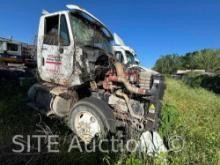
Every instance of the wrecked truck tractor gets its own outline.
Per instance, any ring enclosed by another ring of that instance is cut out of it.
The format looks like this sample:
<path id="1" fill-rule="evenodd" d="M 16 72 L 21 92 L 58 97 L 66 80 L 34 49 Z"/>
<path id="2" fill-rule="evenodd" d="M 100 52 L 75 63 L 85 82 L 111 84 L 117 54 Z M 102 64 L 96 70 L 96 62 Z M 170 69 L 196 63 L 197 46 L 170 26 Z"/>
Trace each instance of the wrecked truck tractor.
<path id="1" fill-rule="evenodd" d="M 67 122 L 67 126 L 79 137 L 86 143 L 90 143 L 95 138 L 104 138 L 110 134 L 118 135 L 119 130 L 126 139 L 134 138 L 139 140 L 141 134 L 146 131 L 155 129 L 158 121 L 155 115 L 158 107 L 157 103 L 161 96 L 157 91 L 161 87 L 162 81 L 157 77 L 153 78 L 147 75 L 146 71 L 136 68 L 127 68 L 116 60 L 112 54 L 111 50 L 112 34 L 98 19 L 85 10 L 73 5 L 69 5 L 67 11 L 63 11 L 52 13 L 44 12 L 40 19 L 37 49 L 37 68 L 41 81 L 31 87 L 28 93 L 29 101 L 29 105 L 48 116 L 54 116 Z"/>

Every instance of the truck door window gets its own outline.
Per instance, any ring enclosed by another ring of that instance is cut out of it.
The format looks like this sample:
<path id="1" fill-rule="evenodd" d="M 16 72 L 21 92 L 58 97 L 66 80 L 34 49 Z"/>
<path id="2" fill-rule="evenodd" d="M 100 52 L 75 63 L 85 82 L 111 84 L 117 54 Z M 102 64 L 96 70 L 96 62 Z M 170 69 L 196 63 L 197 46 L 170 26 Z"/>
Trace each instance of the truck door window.
<path id="1" fill-rule="evenodd" d="M 135 62 L 135 58 L 133 54 L 131 52 L 127 51 L 126 50 L 127 61 L 128 59 L 128 64 L 134 64 Z"/>
<path id="2" fill-rule="evenodd" d="M 70 42 L 68 30 L 67 24 L 66 20 L 65 15 L 61 15 L 60 26 L 60 45 L 63 46 L 69 46 Z"/>
<path id="3" fill-rule="evenodd" d="M 44 40 L 44 44 L 53 45 L 58 45 L 58 35 L 59 15 L 55 15 L 57 16 L 53 16 L 45 18 L 45 25 Z"/>
<path id="4" fill-rule="evenodd" d="M 3 51 L 3 43 L 4 42 L 0 41 L 0 53 L 3 53 L 4 49 Z"/>
<path id="5" fill-rule="evenodd" d="M 14 52 L 18 51 L 18 45 L 16 44 L 11 43 L 7 43 L 7 50 L 10 51 L 14 51 Z"/>
<path id="6" fill-rule="evenodd" d="M 121 52 L 116 52 L 115 57 L 116 55 L 116 60 L 117 58 L 119 62 L 122 63 L 124 62 L 124 60 L 123 56 Z"/>

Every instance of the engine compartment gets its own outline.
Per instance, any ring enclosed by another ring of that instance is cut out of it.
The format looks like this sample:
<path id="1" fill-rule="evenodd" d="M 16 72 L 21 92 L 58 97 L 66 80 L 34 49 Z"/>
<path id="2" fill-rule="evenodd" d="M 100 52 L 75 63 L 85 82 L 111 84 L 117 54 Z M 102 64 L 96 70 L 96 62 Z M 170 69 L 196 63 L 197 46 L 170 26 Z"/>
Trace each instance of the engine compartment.
<path id="1" fill-rule="evenodd" d="M 146 71 L 140 68 L 127 68 L 122 64 L 117 62 L 113 62 L 108 69 L 97 72 L 96 77 L 96 84 L 98 84 L 94 90 L 95 92 L 100 93 L 101 99 L 105 99 L 108 104 L 112 109 L 115 117 L 118 122 L 117 123 L 119 127 L 122 126 L 130 127 L 140 132 L 149 129 L 154 129 L 155 116 L 148 117 L 149 112 L 149 107 L 153 105 L 156 112 L 156 93 L 158 86 L 160 82 L 159 80 L 155 81 L 152 75 Z M 149 122 L 152 123 L 149 127 Z M 98 66 L 96 70 L 99 70 Z"/>

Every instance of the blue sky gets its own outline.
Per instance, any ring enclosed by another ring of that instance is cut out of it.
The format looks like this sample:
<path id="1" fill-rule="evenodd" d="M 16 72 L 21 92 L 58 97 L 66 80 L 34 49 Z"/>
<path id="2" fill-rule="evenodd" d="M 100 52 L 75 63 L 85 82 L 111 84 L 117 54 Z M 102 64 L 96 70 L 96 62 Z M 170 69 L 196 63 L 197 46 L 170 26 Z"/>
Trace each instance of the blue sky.
<path id="1" fill-rule="evenodd" d="M 77 4 L 89 11 L 106 24 L 111 31 L 116 32 L 123 38 L 128 45 L 136 50 L 142 63 L 143 64 L 148 67 L 152 67 L 158 58 L 162 55 L 170 53 L 176 53 L 180 54 L 204 48 L 220 48 L 220 0 L 120 0 L 49 0 L 9 0 L 1 2 L 0 19 L 0 36 L 6 37 L 13 36 L 14 39 L 20 40 L 26 42 L 32 42 L 37 31 L 39 19 L 42 9 L 46 9 L 51 12 L 65 9 L 65 4 Z"/>

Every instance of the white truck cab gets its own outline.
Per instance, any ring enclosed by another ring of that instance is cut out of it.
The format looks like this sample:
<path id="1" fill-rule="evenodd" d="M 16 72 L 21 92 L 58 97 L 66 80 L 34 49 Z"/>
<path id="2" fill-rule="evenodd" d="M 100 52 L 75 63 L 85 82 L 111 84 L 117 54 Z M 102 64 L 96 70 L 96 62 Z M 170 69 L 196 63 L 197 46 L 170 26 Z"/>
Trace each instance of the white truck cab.
<path id="1" fill-rule="evenodd" d="M 124 41 L 115 33 L 112 35 L 114 36 L 114 40 L 115 44 L 113 46 L 113 51 L 115 56 L 119 61 L 120 62 L 126 65 L 131 68 L 132 67 L 137 67 L 142 69 L 154 75 L 159 74 L 159 73 L 151 69 L 149 69 L 145 67 L 140 65 L 140 62 L 137 57 L 135 50 L 131 48 L 130 47 L 125 45 Z"/>
<path id="2" fill-rule="evenodd" d="M 8 39 L 0 38 L 0 53 L 1 55 L 14 56 L 21 56 L 21 47 L 22 47 L 21 43 L 14 41 Z"/>
<path id="3" fill-rule="evenodd" d="M 125 45 L 124 41 L 115 33 L 113 34 L 114 38 L 114 42 L 115 42 L 113 46 L 113 51 L 115 56 L 119 61 L 120 62 L 126 65 L 132 65 L 136 63 L 137 61 L 136 54 L 135 56 L 135 51 L 131 48 Z"/>
<path id="4" fill-rule="evenodd" d="M 91 14 L 85 10 L 75 5 L 66 5 L 69 10 L 56 12 L 51 14 L 45 11 L 44 12 L 40 19 L 39 29 L 38 34 L 37 61 L 39 74 L 42 80 L 49 82 L 66 86 L 70 86 L 81 85 L 83 82 L 83 75 L 84 79 L 88 79 L 89 75 L 88 72 L 91 75 L 93 67 L 88 65 L 90 65 L 87 58 L 82 57 L 83 53 L 82 52 L 85 47 L 90 47 L 98 49 L 101 49 L 106 52 L 111 53 L 111 41 L 113 37 L 109 31 L 104 24 Z M 95 61 L 98 54 L 92 53 Z M 88 75 L 88 77 L 84 76 Z"/>

